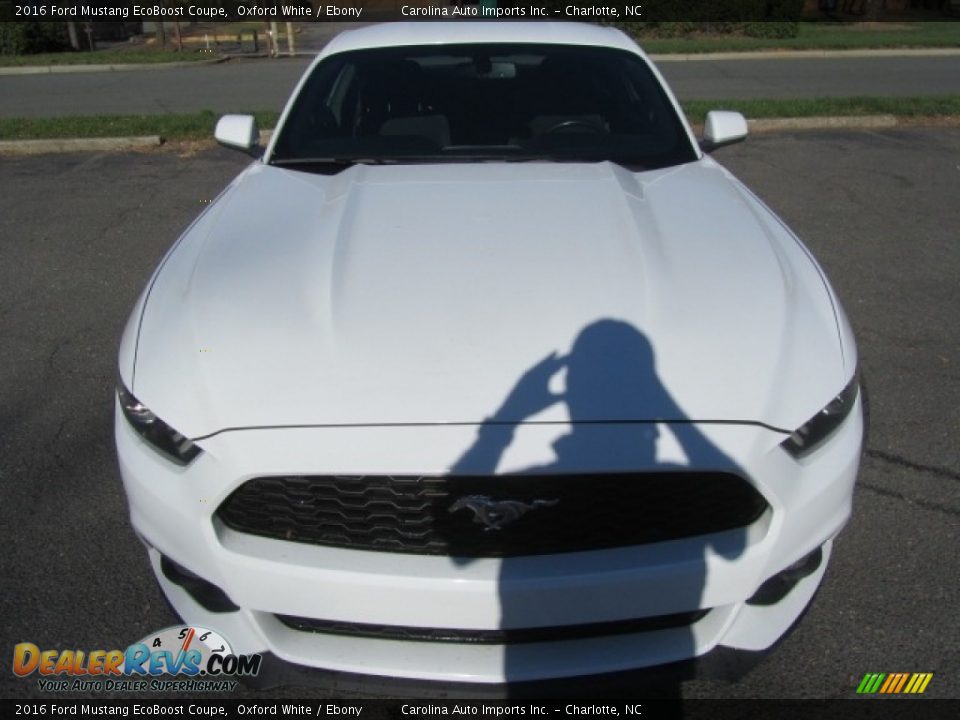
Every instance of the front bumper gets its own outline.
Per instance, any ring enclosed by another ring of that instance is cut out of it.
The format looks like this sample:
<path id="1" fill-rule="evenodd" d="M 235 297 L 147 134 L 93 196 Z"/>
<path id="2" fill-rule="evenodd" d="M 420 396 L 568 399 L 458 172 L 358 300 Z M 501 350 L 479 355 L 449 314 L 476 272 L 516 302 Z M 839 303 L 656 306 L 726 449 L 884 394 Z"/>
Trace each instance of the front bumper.
<path id="1" fill-rule="evenodd" d="M 778 447 L 784 435 L 753 425 L 703 425 L 698 428 L 766 498 L 771 508 L 747 529 L 642 546 L 548 556 L 471 560 L 338 549 L 260 538 L 231 531 L 213 516 L 218 506 L 235 488 L 252 477 L 333 472 L 348 474 L 443 474 L 475 437 L 476 428 L 459 426 L 289 429 L 230 431 L 201 442 L 204 453 L 187 468 L 176 467 L 145 445 L 117 411 L 116 436 L 121 473 L 129 500 L 132 524 L 145 543 L 159 583 L 176 611 L 189 623 L 219 630 L 239 653 L 265 652 L 290 663 L 341 672 L 450 682 L 499 683 L 614 672 L 666 664 L 701 656 L 719 646 L 747 650 L 767 649 L 788 630 L 809 602 L 823 576 L 834 538 L 849 517 L 863 434 L 862 413 L 859 405 L 826 445 L 799 463 Z M 305 632 L 282 624 L 277 615 L 378 625 L 468 629 L 506 629 L 590 624 L 687 612 L 699 609 L 711 611 L 690 626 L 618 635 L 505 645 L 409 641 Z M 210 612 L 160 570 L 163 555 L 221 589 L 239 609 L 227 612 Z M 746 603 L 764 581 L 822 546 L 823 562 L 774 605 Z M 525 468 L 541 460 L 533 448 L 549 447 L 558 430 L 555 426 L 530 426 L 517 433 L 516 451 L 506 461 Z M 656 469 L 616 467 L 612 461 L 608 471 Z"/>

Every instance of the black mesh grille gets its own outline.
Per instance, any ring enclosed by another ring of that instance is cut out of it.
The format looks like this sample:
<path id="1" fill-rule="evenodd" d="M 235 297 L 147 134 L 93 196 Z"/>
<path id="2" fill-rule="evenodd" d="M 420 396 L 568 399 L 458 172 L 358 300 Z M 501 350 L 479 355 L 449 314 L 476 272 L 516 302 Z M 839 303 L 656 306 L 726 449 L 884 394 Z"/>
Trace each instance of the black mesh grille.
<path id="1" fill-rule="evenodd" d="M 689 626 L 703 618 L 710 611 L 700 610 L 689 612 L 643 618 L 586 624 L 513 629 L 487 630 L 438 628 L 385 625 L 332 621 L 281 615 L 275 616 L 285 625 L 298 631 L 376 639 L 473 644 L 511 644 L 583 639 L 642 632 Z"/>
<path id="2" fill-rule="evenodd" d="M 231 494 L 217 511 L 224 524 L 239 532 L 304 543 L 364 550 L 464 557 L 500 557 L 562 553 L 642 544 L 713 533 L 748 525 L 762 515 L 768 504 L 750 484 L 736 475 L 720 473 L 665 472 L 661 473 L 491 476 L 474 477 L 309 476 L 263 477 L 249 480 Z"/>

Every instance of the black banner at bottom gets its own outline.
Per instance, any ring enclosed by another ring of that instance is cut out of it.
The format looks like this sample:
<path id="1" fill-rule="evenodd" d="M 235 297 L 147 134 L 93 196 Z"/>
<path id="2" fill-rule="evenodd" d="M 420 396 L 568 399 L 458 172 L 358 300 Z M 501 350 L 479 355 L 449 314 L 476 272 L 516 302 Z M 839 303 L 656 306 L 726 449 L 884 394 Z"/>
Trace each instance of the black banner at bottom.
<path id="1" fill-rule="evenodd" d="M 455 701 L 449 700 L 371 700 L 293 699 L 289 700 L 245 699 L 173 700 L 91 699 L 79 700 L 59 698 L 55 700 L 1 700 L 0 707 L 3 716 L 51 718 L 109 716 L 148 718 L 189 717 L 267 717 L 377 720 L 381 718 L 419 720 L 435 720 L 442 717 L 534 720 L 538 718 L 628 718 L 648 720 L 683 718 L 691 720 L 746 720 L 750 718 L 776 718 L 780 720 L 854 720 L 864 719 L 943 720 L 960 716 L 960 700 L 914 699 L 787 700 L 618 700 L 614 701 L 592 700 Z"/>

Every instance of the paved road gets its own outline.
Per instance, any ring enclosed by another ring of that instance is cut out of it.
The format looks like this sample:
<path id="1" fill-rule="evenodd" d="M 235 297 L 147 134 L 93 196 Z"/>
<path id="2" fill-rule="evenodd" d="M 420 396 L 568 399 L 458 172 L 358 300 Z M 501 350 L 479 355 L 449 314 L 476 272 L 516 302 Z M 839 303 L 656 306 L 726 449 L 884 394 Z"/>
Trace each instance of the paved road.
<path id="1" fill-rule="evenodd" d="M 867 671 L 935 671 L 928 696 L 960 698 L 960 657 L 956 619 L 960 613 L 960 455 L 956 451 L 960 429 L 960 250 L 955 231 L 960 225 L 960 129 L 795 134 L 761 137 L 719 151 L 716 156 L 748 183 L 808 241 L 839 290 L 857 333 L 873 406 L 873 426 L 850 525 L 841 536 L 823 586 L 807 617 L 774 654 L 740 681 L 698 680 L 683 684 L 687 697 L 851 697 L 857 680 Z M 112 447 L 112 401 L 116 340 L 133 301 L 166 248 L 202 207 L 246 162 L 243 155 L 218 148 L 184 159 L 168 151 L 145 154 L 90 154 L 2 159 L 3 211 L 0 215 L 0 522 L 0 651 L 9 653 L 15 642 L 84 649 L 121 647 L 173 621 L 147 567 L 145 554 L 129 527 Z M 0 697 L 40 697 L 35 682 L 19 680 L 0 671 Z M 294 688 L 283 693 L 287 698 L 319 694 Z M 591 686 L 571 682 L 571 693 L 588 693 Z"/>
<path id="2" fill-rule="evenodd" d="M 232 60 L 224 64 L 105 73 L 22 75 L 0 76 L 0 117 L 191 112 L 206 109 L 221 113 L 242 110 L 280 110 L 310 58 L 303 57 L 272 60 Z M 762 60 L 723 60 L 662 63 L 660 67 L 680 99 L 730 99 L 868 95 L 897 96 L 960 94 L 960 56 L 945 57 L 817 58 Z"/>
<path id="3" fill-rule="evenodd" d="M 724 99 L 871 96 L 906 96 L 952 94 L 960 93 L 960 56 L 938 57 L 818 58 L 755 60 L 728 60 L 661 63 L 659 67 L 680 99 Z"/>

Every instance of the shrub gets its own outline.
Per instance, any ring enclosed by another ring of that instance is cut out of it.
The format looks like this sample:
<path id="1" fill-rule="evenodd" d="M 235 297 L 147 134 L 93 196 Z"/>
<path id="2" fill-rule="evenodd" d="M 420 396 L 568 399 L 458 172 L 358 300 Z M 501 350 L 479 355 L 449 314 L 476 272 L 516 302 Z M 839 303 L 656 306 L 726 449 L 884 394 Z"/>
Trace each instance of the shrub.
<path id="1" fill-rule="evenodd" d="M 782 38 L 795 37 L 799 30 L 799 21 L 805 0 L 659 0 L 645 11 L 645 22 L 611 22 L 629 34 L 669 38 L 706 34 L 711 35 L 734 34 L 763 38 Z"/>
<path id="2" fill-rule="evenodd" d="M 0 22 L 0 54 L 7 55 L 20 55 L 59 51 L 69 47 L 66 34 L 66 28 L 63 23 L 41 22 Z"/>
<path id="3" fill-rule="evenodd" d="M 777 39 L 797 37 L 799 25 L 798 22 L 769 21 L 767 22 L 752 22 L 742 23 L 743 27 L 742 31 L 744 35 L 751 37 Z"/>

